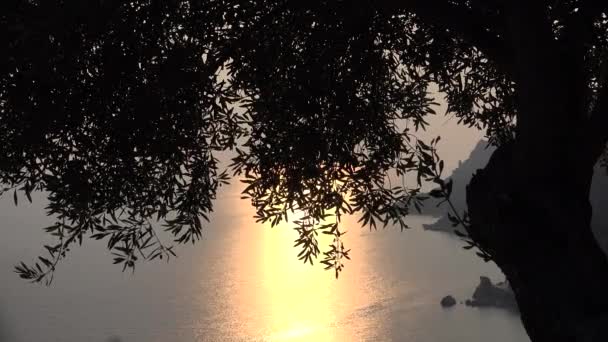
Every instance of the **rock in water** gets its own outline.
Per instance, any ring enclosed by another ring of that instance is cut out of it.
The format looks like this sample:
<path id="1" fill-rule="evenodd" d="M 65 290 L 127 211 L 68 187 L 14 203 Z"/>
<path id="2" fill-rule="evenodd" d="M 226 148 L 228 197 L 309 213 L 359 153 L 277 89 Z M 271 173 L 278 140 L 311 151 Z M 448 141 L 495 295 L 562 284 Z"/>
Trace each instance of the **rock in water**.
<path id="1" fill-rule="evenodd" d="M 455 305 L 456 303 L 456 302 L 455 298 L 450 295 L 446 296 L 440 302 L 442 307 L 451 307 Z"/>
<path id="2" fill-rule="evenodd" d="M 482 307 L 493 307 L 506 308 L 516 310 L 518 310 L 516 301 L 512 291 L 506 282 L 494 285 L 488 277 L 482 276 L 480 278 L 480 282 L 473 294 L 472 300 L 467 300 L 467 305 Z"/>

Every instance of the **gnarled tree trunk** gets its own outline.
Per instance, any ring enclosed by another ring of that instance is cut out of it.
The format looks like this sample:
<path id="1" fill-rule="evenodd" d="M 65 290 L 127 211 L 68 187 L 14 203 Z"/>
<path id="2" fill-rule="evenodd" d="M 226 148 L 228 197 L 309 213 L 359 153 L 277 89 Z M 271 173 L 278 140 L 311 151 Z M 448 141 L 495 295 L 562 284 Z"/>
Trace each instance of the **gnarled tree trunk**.
<path id="1" fill-rule="evenodd" d="M 483 170 L 478 171 L 467 188 L 467 203 L 472 224 L 467 229 L 472 239 L 488 252 L 507 277 L 514 291 L 526 330 L 533 342 L 608 341 L 608 261 L 595 239 L 591 229 L 591 209 L 589 195 L 594 165 L 606 143 L 605 122 L 608 111 L 608 84 L 603 84 L 596 103 L 590 107 L 584 54 L 590 35 L 584 20 L 594 10 L 588 6 L 581 8 L 580 24 L 570 26 L 562 33 L 561 42 L 557 43 L 544 3 L 515 0 L 505 7 L 505 23 L 510 63 L 507 72 L 512 76 L 517 97 L 517 120 L 514 140 L 499 147 Z"/>
<path id="2" fill-rule="evenodd" d="M 514 143 L 499 148 L 493 155 L 485 169 L 477 171 L 467 188 L 467 201 L 471 222 L 468 232 L 472 239 L 490 253 L 511 284 L 520 308 L 521 318 L 530 337 L 534 342 L 545 341 L 557 342 L 566 341 L 608 341 L 608 261 L 593 236 L 591 229 L 591 208 L 588 198 L 593 166 L 577 175 L 570 174 L 573 169 L 568 167 L 522 172 L 526 167 L 517 156 L 522 153 Z"/>

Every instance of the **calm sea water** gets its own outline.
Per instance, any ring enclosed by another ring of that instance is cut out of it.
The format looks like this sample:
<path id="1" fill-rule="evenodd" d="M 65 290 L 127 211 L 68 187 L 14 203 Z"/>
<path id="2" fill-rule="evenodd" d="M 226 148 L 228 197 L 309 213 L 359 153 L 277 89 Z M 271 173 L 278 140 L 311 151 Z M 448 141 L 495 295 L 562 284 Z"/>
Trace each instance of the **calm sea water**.
<path id="1" fill-rule="evenodd" d="M 463 250 L 461 241 L 445 234 L 421 231 L 421 224 L 430 218 L 411 216 L 409 221 L 414 228 L 403 233 L 395 228 L 375 231 L 359 228 L 352 218 L 343 223 L 349 230 L 345 238 L 352 251 L 352 260 L 338 280 L 320 266 L 305 265 L 296 259 L 297 250 L 292 247 L 295 236 L 288 226 L 270 227 L 254 223 L 248 202 L 239 199 L 239 185 L 225 188 L 216 204 L 216 211 L 202 241 L 195 245 L 180 247 L 178 258 L 169 262 L 140 264 L 134 273 L 121 273 L 121 269 L 111 264 L 111 258 L 103 243 L 89 241 L 72 251 L 69 260 L 62 264 L 51 287 L 24 283 L 12 271 L 12 265 L 21 260 L 32 260 L 40 251 L 46 236 L 39 231 L 51 221 L 43 214 L 44 198 L 38 198 L 33 205 L 13 206 L 11 196 L 0 198 L 0 341 L 23 342 L 72 342 L 95 341 L 105 342 L 278 341 L 413 341 L 418 342 L 455 341 L 523 341 L 529 341 L 517 316 L 504 310 L 470 308 L 460 304 L 450 309 L 442 309 L 438 303 L 444 295 L 453 294 L 460 302 L 470 297 L 481 275 L 487 275 L 496 281 L 504 278 L 493 264 L 484 263 L 471 252 Z"/>

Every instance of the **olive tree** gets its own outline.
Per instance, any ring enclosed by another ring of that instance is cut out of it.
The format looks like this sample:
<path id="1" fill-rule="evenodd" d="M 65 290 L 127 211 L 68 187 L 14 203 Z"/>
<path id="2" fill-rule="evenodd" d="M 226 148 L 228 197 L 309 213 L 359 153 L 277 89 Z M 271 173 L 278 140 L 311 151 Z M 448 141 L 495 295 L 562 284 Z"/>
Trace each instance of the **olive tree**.
<path id="1" fill-rule="evenodd" d="M 443 163 L 437 154 L 438 138 L 423 142 L 416 133 L 427 126 L 427 116 L 435 114 L 435 87 L 446 98 L 448 114 L 456 116 L 461 124 L 482 129 L 496 149 L 488 165 L 475 174 L 467 188 L 467 212 L 452 211 L 451 217 L 461 237 L 484 259 L 494 261 L 506 275 L 516 295 L 524 325 L 533 341 L 605 341 L 608 335 L 603 327 L 608 318 L 608 262 L 591 234 L 589 191 L 595 165 L 602 159 L 608 137 L 608 3 L 597 0 L 522 1 L 518 0 L 235 1 L 4 0 L 0 5 L 1 54 L 0 65 L 0 177 L 3 192 L 17 203 L 39 189 L 49 196 L 48 214 L 57 222 L 46 229 L 58 242 L 45 247 L 48 253 L 31 266 L 23 263 L 15 268 L 23 278 L 46 282 L 72 246 L 85 238 L 104 239 L 120 265 L 131 269 L 138 259 L 168 258 L 175 252 L 156 231 L 165 228 L 179 244 L 199 240 L 219 187 L 233 176 L 247 184 L 244 193 L 256 209 L 256 220 L 278 224 L 296 209 L 305 215 L 293 223 L 299 235 L 300 258 L 309 263 L 319 257 L 324 265 L 338 274 L 349 254 L 342 241 L 341 215 L 356 214 L 370 227 L 393 224 L 407 229 L 407 215 L 413 208 L 420 210 L 426 197 L 420 190 L 424 183 L 436 184 L 430 195 L 450 202 L 451 182 L 442 175 Z M 233 164 L 225 171 L 218 163 L 218 152 L 235 150 Z M 389 179 L 414 175 L 418 182 L 408 187 Z M 318 246 L 318 233 L 335 236 L 330 246 Z"/>

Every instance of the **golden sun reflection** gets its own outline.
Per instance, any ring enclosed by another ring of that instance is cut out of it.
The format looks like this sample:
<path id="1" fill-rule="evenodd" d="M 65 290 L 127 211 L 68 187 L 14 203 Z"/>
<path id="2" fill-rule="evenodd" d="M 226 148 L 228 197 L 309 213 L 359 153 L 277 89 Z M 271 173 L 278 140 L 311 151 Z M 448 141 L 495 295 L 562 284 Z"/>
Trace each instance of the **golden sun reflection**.
<path id="1" fill-rule="evenodd" d="M 353 262 L 349 262 L 340 279 L 336 280 L 333 271 L 324 270 L 319 258 L 314 265 L 306 264 L 296 258 L 300 248 L 294 246 L 294 241 L 298 235 L 292 222 L 284 222 L 272 228 L 268 225 L 254 224 L 252 219 L 240 220 L 244 226 L 238 228 L 238 237 L 232 240 L 232 261 L 237 265 L 229 277 L 240 278 L 235 281 L 240 291 L 232 293 L 228 299 L 231 312 L 242 322 L 237 329 L 243 341 L 336 341 L 351 340 L 352 329 L 347 329 L 349 312 L 368 301 L 364 289 L 353 280 L 355 272 L 360 274 L 365 266 L 361 262 L 356 268 Z M 333 240 L 333 236 L 318 234 L 319 248 L 324 251 Z M 360 236 L 346 234 L 345 245 L 353 242 L 351 238 Z M 291 215 L 290 220 L 295 219 L 297 215 Z"/>
<path id="2" fill-rule="evenodd" d="M 303 263 L 295 256 L 300 251 L 292 246 L 297 234 L 292 228 L 293 223 L 284 223 L 274 228 L 264 227 L 262 261 L 260 265 L 263 278 L 263 293 L 268 295 L 266 299 L 271 318 L 269 322 L 271 332 L 268 336 L 268 340 L 284 341 L 303 340 L 329 341 L 333 340 L 328 332 L 328 328 L 336 323 L 340 308 L 332 296 L 332 292 L 338 287 L 332 273 L 324 270 L 321 265 L 311 266 Z M 333 241 L 331 236 L 320 234 L 318 238 L 321 251 Z"/>
<path id="3" fill-rule="evenodd" d="M 377 303 L 387 294 L 379 286 L 374 268 L 363 255 L 373 248 L 361 233 L 355 218 L 343 217 L 342 227 L 352 231 L 343 236 L 343 241 L 347 248 L 353 248 L 352 261 L 347 261 L 345 268 L 337 281 L 333 270 L 325 270 L 321 263 L 322 255 L 311 265 L 298 260 L 299 247 L 294 247 L 294 242 L 298 236 L 293 221 L 298 219 L 298 213 L 288 215 L 291 222 L 283 222 L 271 228 L 270 224 L 255 223 L 253 217 L 255 211 L 247 202 L 235 196 L 224 203 L 224 211 L 232 213 L 231 219 L 223 224 L 227 227 L 225 240 L 221 243 L 226 247 L 226 258 L 218 262 L 222 273 L 217 296 L 222 312 L 218 317 L 220 321 L 215 322 L 217 331 L 222 331 L 224 337 L 231 341 L 357 341 L 382 324 L 368 314 L 366 308 L 372 303 Z M 334 239 L 332 235 L 318 234 L 319 249 L 324 252 Z M 201 327 L 201 331 L 209 331 L 209 327 Z"/>

